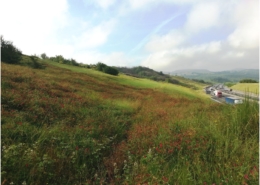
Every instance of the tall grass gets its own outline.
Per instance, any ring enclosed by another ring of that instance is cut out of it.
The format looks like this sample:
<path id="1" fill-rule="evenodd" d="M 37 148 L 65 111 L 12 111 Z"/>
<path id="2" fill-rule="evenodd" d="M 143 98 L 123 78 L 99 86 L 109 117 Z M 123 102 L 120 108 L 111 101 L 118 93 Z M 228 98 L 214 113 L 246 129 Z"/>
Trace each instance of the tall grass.
<path id="1" fill-rule="evenodd" d="M 47 64 L 45 69 L 33 69 L 14 65 L 2 64 L 2 99 L 1 109 L 2 113 L 1 138 L 2 160 L 1 170 L 2 184 L 48 184 L 171 184 L 258 184 L 258 166 L 259 104 L 246 99 L 243 104 L 234 106 L 224 105 L 206 101 L 201 95 L 186 88 L 162 83 L 158 83 L 146 80 L 133 79 L 125 76 L 113 77 L 93 72 L 93 74 L 66 70 Z"/>

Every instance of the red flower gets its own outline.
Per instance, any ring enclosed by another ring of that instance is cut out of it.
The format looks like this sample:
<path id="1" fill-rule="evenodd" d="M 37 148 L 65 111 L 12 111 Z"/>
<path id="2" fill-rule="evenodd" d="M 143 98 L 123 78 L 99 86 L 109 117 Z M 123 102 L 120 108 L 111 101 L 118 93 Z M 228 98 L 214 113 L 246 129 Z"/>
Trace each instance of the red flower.
<path id="1" fill-rule="evenodd" d="M 163 146 L 163 144 L 162 143 L 159 144 L 160 146 L 161 149 Z"/>
<path id="2" fill-rule="evenodd" d="M 78 148 L 80 147 L 76 146 L 76 150 L 80 149 Z"/>
<path id="3" fill-rule="evenodd" d="M 164 182 L 168 182 L 168 178 L 164 176 L 162 178 Z"/>
<path id="4" fill-rule="evenodd" d="M 249 180 L 249 178 L 247 174 L 245 174 L 244 177 L 245 179 Z"/>

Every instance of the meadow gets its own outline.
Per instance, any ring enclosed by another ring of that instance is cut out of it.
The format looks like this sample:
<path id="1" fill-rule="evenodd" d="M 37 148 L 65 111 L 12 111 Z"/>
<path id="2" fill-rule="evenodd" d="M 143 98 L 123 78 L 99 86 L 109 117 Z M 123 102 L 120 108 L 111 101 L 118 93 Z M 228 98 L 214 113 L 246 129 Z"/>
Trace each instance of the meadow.
<path id="1" fill-rule="evenodd" d="M 230 87 L 232 88 L 232 89 L 241 91 L 246 92 L 250 92 L 255 94 L 259 94 L 259 83 L 238 83 Z"/>
<path id="2" fill-rule="evenodd" d="M 2 184 L 62 184 L 66 185 L 77 184 L 87 185 L 94 184 L 134 185 L 167 184 L 174 185 L 207 184 L 258 184 L 259 176 L 259 152 L 258 148 L 259 138 L 259 107 L 258 103 L 246 101 L 240 105 L 233 106 L 219 104 L 211 101 L 200 91 L 162 82 L 155 82 L 150 80 L 131 77 L 123 75 L 113 76 L 98 72 L 94 70 L 48 62 L 44 62 L 45 69 L 34 69 L 23 66 L 1 63 L 1 70 L 2 75 L 1 84 L 1 147 L 2 153 L 1 170 Z M 201 85 L 195 84 L 201 89 Z"/>

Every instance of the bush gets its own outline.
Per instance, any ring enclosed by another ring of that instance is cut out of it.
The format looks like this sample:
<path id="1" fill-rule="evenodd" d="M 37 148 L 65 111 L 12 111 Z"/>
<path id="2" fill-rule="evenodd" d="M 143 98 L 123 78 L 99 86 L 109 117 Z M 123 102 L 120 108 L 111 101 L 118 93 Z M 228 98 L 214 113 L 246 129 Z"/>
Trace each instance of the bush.
<path id="1" fill-rule="evenodd" d="M 101 71 L 108 74 L 114 75 L 118 75 L 119 72 L 118 69 L 108 66 L 106 64 L 99 62 L 98 62 L 96 66 L 96 69 L 99 71 Z"/>
<path id="2" fill-rule="evenodd" d="M 103 72 L 107 73 L 108 74 L 114 75 L 118 75 L 119 71 L 115 68 L 108 66 L 107 66 L 103 68 Z"/>
<path id="3" fill-rule="evenodd" d="M 96 69 L 99 71 L 103 71 L 104 68 L 108 66 L 107 65 L 103 63 L 99 62 L 98 62 L 96 66 Z"/>
<path id="4" fill-rule="evenodd" d="M 251 79 L 244 79 L 239 81 L 241 82 L 239 83 L 259 83 L 255 80 Z"/>
<path id="5" fill-rule="evenodd" d="M 30 66 L 33 68 L 37 69 L 41 69 L 45 67 L 43 65 L 39 63 L 38 59 L 40 59 L 36 56 L 32 56 L 34 55 L 30 56 L 30 58 L 32 62 Z"/>
<path id="6" fill-rule="evenodd" d="M 4 40 L 3 36 L 1 36 L 1 61 L 6 62 L 4 63 L 16 64 L 20 62 L 22 56 L 22 52 L 14 46 L 12 42 L 10 41 L 8 41 Z"/>
<path id="7" fill-rule="evenodd" d="M 180 84 L 180 82 L 178 80 L 170 78 L 169 78 L 165 80 L 169 83 L 176 84 Z"/>

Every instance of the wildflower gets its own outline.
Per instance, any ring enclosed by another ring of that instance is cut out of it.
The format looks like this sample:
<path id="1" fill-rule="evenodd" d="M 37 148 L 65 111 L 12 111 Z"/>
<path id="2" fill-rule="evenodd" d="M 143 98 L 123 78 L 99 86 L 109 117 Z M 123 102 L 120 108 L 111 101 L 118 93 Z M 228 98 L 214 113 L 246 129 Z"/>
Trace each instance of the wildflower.
<path id="1" fill-rule="evenodd" d="M 10 185 L 13 185 L 15 183 L 11 182 Z"/>
<path id="2" fill-rule="evenodd" d="M 78 148 L 80 147 L 76 146 L 76 150 L 80 149 Z"/>
<path id="3" fill-rule="evenodd" d="M 26 185 L 26 184 L 25 180 L 22 184 L 22 185 Z"/>
<path id="4" fill-rule="evenodd" d="M 168 178 L 164 176 L 162 178 L 164 182 L 168 182 Z"/>
<path id="5" fill-rule="evenodd" d="M 248 175 L 246 173 L 244 176 L 245 179 L 249 180 Z"/>

